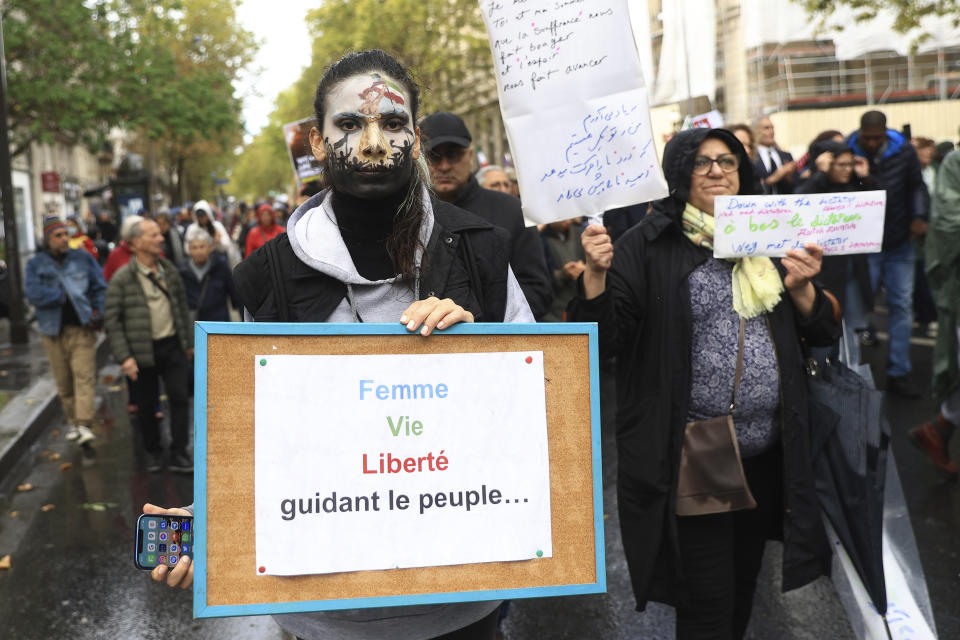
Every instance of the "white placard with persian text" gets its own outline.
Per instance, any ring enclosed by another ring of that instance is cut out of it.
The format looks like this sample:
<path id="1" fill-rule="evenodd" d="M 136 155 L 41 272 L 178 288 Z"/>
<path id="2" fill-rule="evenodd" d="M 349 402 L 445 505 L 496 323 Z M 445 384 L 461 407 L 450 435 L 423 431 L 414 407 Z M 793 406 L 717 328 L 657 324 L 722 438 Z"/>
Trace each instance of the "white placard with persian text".
<path id="1" fill-rule="evenodd" d="M 839 193 L 745 196 L 717 196 L 714 203 L 715 230 L 714 235 L 714 256 L 720 258 L 754 256 L 784 256 L 789 249 L 801 249 L 806 242 L 814 242 L 822 247 L 825 255 L 836 255 L 880 252 L 882 247 L 886 196 L 885 190 Z"/>
<path id="2" fill-rule="evenodd" d="M 409 355 L 257 355 L 255 363 L 255 481 L 257 575 L 295 575 L 534 559 L 552 556 L 549 467 L 542 351 L 496 353 Z"/>
<path id="3" fill-rule="evenodd" d="M 584 215 L 592 217 L 612 208 L 660 199 L 668 194 L 667 187 L 653 144 L 647 93 L 631 28 L 626 0 L 480 0 L 493 54 L 500 105 L 518 177 L 525 215 L 536 222 L 545 223 Z"/>

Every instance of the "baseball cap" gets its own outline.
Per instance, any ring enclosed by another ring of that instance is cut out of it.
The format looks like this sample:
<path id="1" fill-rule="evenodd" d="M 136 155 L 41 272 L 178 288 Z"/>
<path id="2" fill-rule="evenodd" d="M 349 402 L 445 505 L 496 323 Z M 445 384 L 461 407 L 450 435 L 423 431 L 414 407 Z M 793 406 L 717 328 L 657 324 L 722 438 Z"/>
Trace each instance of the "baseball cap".
<path id="1" fill-rule="evenodd" d="M 435 146 L 446 143 L 452 143 L 462 147 L 470 147 L 472 140 L 471 135 L 463 120 L 458 116 L 449 112 L 437 112 L 423 119 L 420 124 L 420 128 L 427 150 L 432 150 Z"/>

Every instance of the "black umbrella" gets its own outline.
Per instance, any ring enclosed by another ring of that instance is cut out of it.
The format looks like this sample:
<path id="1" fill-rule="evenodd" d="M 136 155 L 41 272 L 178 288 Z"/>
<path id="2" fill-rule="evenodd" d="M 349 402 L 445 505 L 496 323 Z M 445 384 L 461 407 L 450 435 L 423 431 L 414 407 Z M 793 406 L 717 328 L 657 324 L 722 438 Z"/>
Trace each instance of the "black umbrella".
<path id="1" fill-rule="evenodd" d="M 886 589 L 882 555 L 883 511 L 886 461 L 890 428 L 882 412 L 883 395 L 851 369 L 840 363 L 827 363 L 811 367 L 808 377 L 810 412 L 811 450 L 816 488 L 823 512 L 828 517 L 859 575 L 878 613 L 885 617 L 887 607 Z"/>

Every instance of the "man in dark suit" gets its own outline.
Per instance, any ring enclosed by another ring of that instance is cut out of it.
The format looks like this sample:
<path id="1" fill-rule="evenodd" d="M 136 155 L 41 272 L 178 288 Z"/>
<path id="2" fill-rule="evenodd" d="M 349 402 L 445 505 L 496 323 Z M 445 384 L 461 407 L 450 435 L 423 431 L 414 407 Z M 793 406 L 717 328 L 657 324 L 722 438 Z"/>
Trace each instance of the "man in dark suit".
<path id="1" fill-rule="evenodd" d="M 796 164 L 791 154 L 780 150 L 775 141 L 774 126 L 770 118 L 764 116 L 754 121 L 754 128 L 757 138 L 757 152 L 755 162 L 755 171 L 760 180 L 765 194 L 788 194 L 793 192 L 796 170 Z"/>

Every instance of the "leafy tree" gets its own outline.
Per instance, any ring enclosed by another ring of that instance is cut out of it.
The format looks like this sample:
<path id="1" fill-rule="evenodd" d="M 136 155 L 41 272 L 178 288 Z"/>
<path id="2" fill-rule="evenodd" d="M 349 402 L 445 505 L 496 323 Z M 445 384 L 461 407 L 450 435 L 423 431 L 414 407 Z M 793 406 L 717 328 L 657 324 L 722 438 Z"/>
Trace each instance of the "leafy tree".
<path id="1" fill-rule="evenodd" d="M 125 38 L 111 19 L 108 2 L 84 2 L 80 0 L 8 0 L 1 6 L 7 67 L 9 127 L 12 155 L 20 155 L 35 141 L 50 141 L 57 137 L 84 142 L 94 146 L 103 140 L 111 127 L 122 123 L 124 100 L 117 88 L 117 80 L 133 50 L 115 46 Z"/>
<path id="2" fill-rule="evenodd" d="M 157 155 L 175 168 L 175 184 L 185 186 L 192 164 L 207 164 L 212 156 L 222 163 L 229 160 L 228 150 L 239 144 L 241 132 L 240 103 L 232 88 L 240 69 L 250 62 L 255 43 L 252 35 L 239 27 L 235 14 L 236 0 L 6 0 L 1 7 L 8 74 L 8 127 L 13 155 L 25 152 L 32 142 L 67 141 L 98 147 L 112 127 L 122 127 L 155 145 Z"/>
<path id="3" fill-rule="evenodd" d="M 890 10 L 896 15 L 893 27 L 898 33 L 906 33 L 915 28 L 920 27 L 920 21 L 927 16 L 945 16 L 952 17 L 955 26 L 960 24 L 960 3 L 956 0 L 793 0 L 805 7 L 810 14 L 819 16 L 825 19 L 841 8 L 848 8 L 853 10 L 856 22 L 872 19 L 882 10 Z"/>
<path id="4" fill-rule="evenodd" d="M 326 0 L 319 8 L 309 11 L 305 19 L 309 33 L 314 37 L 311 61 L 296 82 L 279 96 L 268 123 L 244 150 L 235 167 L 233 180 L 240 185 L 241 190 L 261 194 L 270 189 L 285 189 L 292 179 L 292 170 L 283 138 L 282 125 L 312 115 L 316 85 L 327 66 L 349 51 L 379 47 L 393 54 L 414 72 L 422 90 L 421 114 L 426 114 L 436 110 L 465 111 L 495 100 L 495 83 L 489 45 L 478 2 L 471 0 Z"/>

